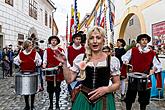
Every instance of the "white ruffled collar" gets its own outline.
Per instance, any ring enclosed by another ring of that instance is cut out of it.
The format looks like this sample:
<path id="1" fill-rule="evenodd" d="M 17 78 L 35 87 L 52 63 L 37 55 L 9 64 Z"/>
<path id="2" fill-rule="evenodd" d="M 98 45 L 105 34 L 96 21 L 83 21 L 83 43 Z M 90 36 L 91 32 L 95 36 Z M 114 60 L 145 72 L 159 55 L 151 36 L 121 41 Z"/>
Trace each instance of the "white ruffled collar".
<path id="1" fill-rule="evenodd" d="M 58 48 L 58 46 L 53 47 L 51 46 L 49 47 L 53 50 L 59 49 Z"/>
<path id="2" fill-rule="evenodd" d="M 77 46 L 73 43 L 72 47 L 77 50 L 81 48 L 82 46 L 81 45 Z"/>
<path id="3" fill-rule="evenodd" d="M 28 53 L 26 50 L 23 50 L 23 52 L 25 55 L 29 55 L 32 51 L 31 49 Z"/>
<path id="4" fill-rule="evenodd" d="M 141 53 L 146 53 L 150 51 L 150 50 L 147 45 L 146 47 L 142 49 L 142 48 L 139 44 L 138 49 L 140 52 Z"/>

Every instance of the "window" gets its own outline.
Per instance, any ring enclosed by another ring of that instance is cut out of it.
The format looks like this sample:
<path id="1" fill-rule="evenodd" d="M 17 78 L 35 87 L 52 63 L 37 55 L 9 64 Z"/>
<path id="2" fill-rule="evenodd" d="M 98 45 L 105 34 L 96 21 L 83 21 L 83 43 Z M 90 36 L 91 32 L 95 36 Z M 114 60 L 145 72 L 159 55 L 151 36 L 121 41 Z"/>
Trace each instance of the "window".
<path id="1" fill-rule="evenodd" d="M 51 22 L 52 18 L 51 20 L 51 14 L 49 17 L 49 26 L 51 29 L 52 20 Z"/>
<path id="2" fill-rule="evenodd" d="M 18 34 L 18 40 L 24 40 L 24 35 L 22 34 Z"/>
<path id="3" fill-rule="evenodd" d="M 10 5 L 13 6 L 13 0 L 5 0 L 5 4 L 6 3 Z"/>
<path id="4" fill-rule="evenodd" d="M 45 24 L 47 27 L 48 23 L 47 11 L 45 11 Z"/>
<path id="5" fill-rule="evenodd" d="M 134 24 L 134 20 L 132 19 L 130 19 L 129 24 L 129 26 L 132 26 Z"/>
<path id="6" fill-rule="evenodd" d="M 22 45 L 24 41 L 24 35 L 23 34 L 19 34 L 18 32 L 18 37 L 17 42 L 18 40 L 18 45 Z"/>
<path id="7" fill-rule="evenodd" d="M 34 17 L 32 18 L 37 19 L 37 2 L 34 0 L 29 0 L 29 16 Z"/>

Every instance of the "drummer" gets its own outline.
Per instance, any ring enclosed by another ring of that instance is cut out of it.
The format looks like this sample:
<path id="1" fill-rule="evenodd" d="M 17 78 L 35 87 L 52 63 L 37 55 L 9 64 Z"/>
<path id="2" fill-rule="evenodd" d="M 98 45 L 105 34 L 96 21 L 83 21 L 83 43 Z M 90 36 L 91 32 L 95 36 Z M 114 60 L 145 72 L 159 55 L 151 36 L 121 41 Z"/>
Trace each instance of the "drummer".
<path id="1" fill-rule="evenodd" d="M 40 55 L 34 50 L 33 50 L 32 46 L 32 42 L 30 40 L 26 40 L 23 44 L 23 46 L 24 50 L 19 53 L 18 56 L 17 55 L 14 59 L 14 63 L 19 66 L 20 66 L 20 72 L 24 74 L 25 71 L 26 73 L 29 72 L 31 74 L 35 72 L 36 65 L 37 66 L 41 65 L 41 63 L 42 61 Z M 31 108 L 29 105 L 29 95 L 24 95 L 25 105 L 26 103 L 24 110 L 34 110 L 34 102 L 35 94 L 32 94 L 31 97 Z"/>
<path id="2" fill-rule="evenodd" d="M 132 72 L 138 72 L 143 73 L 148 75 L 148 77 L 155 72 L 156 73 L 161 71 L 161 65 L 159 61 L 157 59 L 154 51 L 149 49 L 147 45 L 151 40 L 151 37 L 149 35 L 145 34 L 141 34 L 137 37 L 136 41 L 140 44 L 136 47 L 134 47 L 126 52 L 122 57 L 123 64 L 127 65 L 128 63 L 132 65 Z M 126 94 L 125 103 L 126 101 L 126 110 L 131 110 L 132 105 L 134 102 L 136 98 L 136 94 L 138 93 L 138 99 L 140 106 L 140 110 L 146 110 L 146 106 L 149 104 L 150 98 L 150 88 L 145 89 L 147 90 L 140 91 L 136 90 L 132 90 L 129 84 L 128 83 L 128 88 Z M 121 75 L 126 77 L 126 71 L 124 71 L 126 66 L 122 66 Z"/>
<path id="3" fill-rule="evenodd" d="M 62 71 L 62 66 L 59 70 L 59 74 L 58 74 L 54 76 L 50 76 L 46 75 L 47 87 L 47 91 L 49 95 L 49 98 L 50 102 L 49 109 L 47 110 L 53 110 L 53 97 L 55 91 L 56 97 L 56 110 L 59 110 L 59 100 L 61 88 L 60 89 L 61 81 L 65 80 L 64 79 L 64 77 Z M 55 67 L 60 65 L 60 62 L 54 57 L 55 53 L 55 50 L 60 50 L 58 51 L 64 52 L 64 50 L 62 48 L 58 47 L 59 42 L 60 44 L 60 39 L 56 36 L 50 36 L 48 40 L 48 42 L 50 45 L 51 46 L 47 48 L 44 52 L 43 59 L 43 63 L 42 67 L 45 68 L 50 68 Z M 46 74 L 50 74 L 48 71 Z"/>

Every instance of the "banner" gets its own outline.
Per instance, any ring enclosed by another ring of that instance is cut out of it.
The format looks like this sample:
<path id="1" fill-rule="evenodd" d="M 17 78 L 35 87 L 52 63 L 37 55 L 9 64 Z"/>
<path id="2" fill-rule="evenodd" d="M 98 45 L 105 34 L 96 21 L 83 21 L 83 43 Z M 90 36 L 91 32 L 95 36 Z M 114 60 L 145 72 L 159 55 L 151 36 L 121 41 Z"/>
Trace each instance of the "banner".
<path id="1" fill-rule="evenodd" d="M 72 4 L 71 6 L 71 13 L 70 26 L 70 35 L 69 42 L 72 42 L 72 34 L 74 34 L 74 9 Z"/>

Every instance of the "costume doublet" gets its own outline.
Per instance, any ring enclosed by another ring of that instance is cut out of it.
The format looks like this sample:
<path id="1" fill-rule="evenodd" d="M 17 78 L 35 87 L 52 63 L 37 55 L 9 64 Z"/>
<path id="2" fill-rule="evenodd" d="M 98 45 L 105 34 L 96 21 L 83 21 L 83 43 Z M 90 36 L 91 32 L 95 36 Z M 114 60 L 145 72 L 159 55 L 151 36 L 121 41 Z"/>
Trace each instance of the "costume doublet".
<path id="1" fill-rule="evenodd" d="M 120 73 L 119 68 L 120 70 L 120 65 L 119 60 L 115 57 L 108 57 L 106 60 L 99 62 L 94 66 L 93 62 L 88 62 L 85 70 L 86 76 L 86 78 L 81 82 L 80 91 L 77 95 L 77 96 L 73 104 L 72 110 L 115 110 L 115 104 L 114 100 L 113 93 L 109 93 L 104 95 L 93 101 L 92 101 L 88 99 L 90 96 L 88 96 L 88 93 L 100 87 L 106 86 L 110 86 L 109 84 L 110 76 L 113 75 L 119 75 Z M 76 72 L 80 71 L 78 66 L 79 64 L 83 59 L 84 54 L 80 54 L 79 57 L 78 55 L 74 61 L 73 67 L 71 67 L 72 70 Z"/>
<path id="2" fill-rule="evenodd" d="M 47 53 L 47 59 L 46 57 L 47 61 L 47 68 L 49 68 L 53 67 L 58 66 L 60 62 L 54 57 L 55 53 L 53 52 L 55 51 L 50 48 L 48 48 L 46 49 Z M 60 81 L 64 80 L 64 75 L 63 77 L 62 69 L 59 74 L 56 75 L 56 80 Z M 46 81 L 54 81 L 54 76 L 46 76 Z M 58 47 L 57 49 L 62 52 L 63 50 L 63 49 Z M 50 74 L 49 72 L 48 74 Z"/>
<path id="3" fill-rule="evenodd" d="M 23 72 L 29 71 L 33 71 L 34 73 L 35 69 L 36 66 L 34 61 L 35 59 L 36 53 L 33 49 L 32 52 L 28 55 L 24 54 L 22 50 L 19 55 L 20 56 L 20 60 L 23 61 L 20 65 L 21 71 L 25 71 Z"/>
<path id="4" fill-rule="evenodd" d="M 21 72 L 35 72 L 36 65 L 37 66 L 41 65 L 41 63 L 42 61 L 40 55 L 35 50 L 31 50 L 31 51 L 27 53 L 24 49 L 24 51 L 21 51 L 18 56 L 17 55 L 14 59 L 14 62 L 16 65 L 20 65 L 20 68 Z M 22 61 L 20 64 L 20 59 Z"/>

